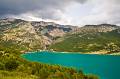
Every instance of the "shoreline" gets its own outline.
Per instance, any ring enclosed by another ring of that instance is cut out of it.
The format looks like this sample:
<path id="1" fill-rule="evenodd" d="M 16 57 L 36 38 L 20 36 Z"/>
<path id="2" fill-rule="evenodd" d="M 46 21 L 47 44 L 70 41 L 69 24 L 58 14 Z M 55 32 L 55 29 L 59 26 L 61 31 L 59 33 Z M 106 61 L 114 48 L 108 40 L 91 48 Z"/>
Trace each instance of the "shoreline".
<path id="1" fill-rule="evenodd" d="M 102 51 L 90 52 L 85 53 L 75 52 L 66 52 L 62 51 L 64 52 L 55 51 L 51 50 L 53 51 L 49 50 L 36 50 L 38 51 L 33 51 L 25 52 L 22 54 L 33 53 L 38 53 L 42 52 L 40 53 L 44 52 L 48 52 L 57 53 L 70 54 L 82 54 L 95 55 L 120 55 L 120 52 L 116 53 L 107 54 L 107 51 Z"/>

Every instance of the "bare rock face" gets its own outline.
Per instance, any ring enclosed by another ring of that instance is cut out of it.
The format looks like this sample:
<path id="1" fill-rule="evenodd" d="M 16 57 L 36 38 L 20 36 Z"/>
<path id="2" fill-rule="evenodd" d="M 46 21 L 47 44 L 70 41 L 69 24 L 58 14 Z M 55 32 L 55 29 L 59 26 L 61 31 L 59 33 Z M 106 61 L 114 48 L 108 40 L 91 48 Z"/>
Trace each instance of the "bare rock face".
<path id="1" fill-rule="evenodd" d="M 16 27 L 9 29 L 5 31 L 4 32 L 2 39 L 2 40 L 6 41 L 10 41 L 11 40 L 17 43 L 18 44 L 27 46 L 31 48 L 34 48 L 34 46 L 39 46 L 40 49 L 41 47 L 41 37 L 38 35 L 37 34 L 34 28 L 31 24 L 32 23 L 26 22 L 21 22 L 15 25 Z"/>
<path id="2" fill-rule="evenodd" d="M 47 22 L 41 21 L 39 22 L 31 22 L 31 24 L 34 28 L 37 34 L 42 36 L 42 40 L 43 38 L 42 42 L 44 46 L 47 46 L 51 44 L 57 39 L 62 37 L 69 32 L 71 32 L 73 29 L 73 27 L 66 25 L 62 25 L 56 24 L 52 22 Z"/>
<path id="3" fill-rule="evenodd" d="M 63 25 L 56 24 L 52 22 L 46 22 L 42 21 L 38 22 L 32 21 L 33 22 L 29 21 L 25 21 L 20 19 L 12 19 L 8 18 L 6 19 L 1 19 L 0 22 L 0 35 L 1 39 L 0 40 L 5 41 L 12 41 L 20 45 L 23 45 L 28 47 L 29 48 L 35 48 L 33 47 L 40 48 L 38 49 L 44 48 L 49 45 L 53 43 L 56 39 L 61 37 L 64 36 L 64 35 L 72 30 L 72 28 L 68 26 L 66 27 Z"/>
<path id="4" fill-rule="evenodd" d="M 50 30 L 49 35 L 51 35 L 53 37 L 61 37 L 66 34 L 65 33 L 63 30 L 57 29 L 55 29 L 51 31 Z"/>

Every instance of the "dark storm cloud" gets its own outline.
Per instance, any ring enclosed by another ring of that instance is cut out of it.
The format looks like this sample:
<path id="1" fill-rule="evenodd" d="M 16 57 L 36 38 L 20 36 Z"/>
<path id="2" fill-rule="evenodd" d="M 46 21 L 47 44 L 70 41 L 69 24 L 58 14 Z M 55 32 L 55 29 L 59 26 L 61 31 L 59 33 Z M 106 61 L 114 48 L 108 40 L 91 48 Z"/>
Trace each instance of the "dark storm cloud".
<path id="1" fill-rule="evenodd" d="M 83 3 L 87 0 L 0 0 L 0 17 L 7 15 L 17 15 L 22 14 L 28 12 L 30 12 L 34 14 L 39 17 L 47 19 L 55 18 L 56 13 L 56 9 L 57 10 L 63 11 L 65 6 L 66 6 L 70 5 L 68 4 L 72 2 L 78 2 Z"/>

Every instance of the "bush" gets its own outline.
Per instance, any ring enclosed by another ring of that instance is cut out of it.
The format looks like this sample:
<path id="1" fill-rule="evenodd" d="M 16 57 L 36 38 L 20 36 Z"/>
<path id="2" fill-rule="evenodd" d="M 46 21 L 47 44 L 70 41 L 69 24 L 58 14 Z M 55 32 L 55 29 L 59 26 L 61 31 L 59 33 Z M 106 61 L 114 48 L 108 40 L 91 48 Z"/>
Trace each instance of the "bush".
<path id="1" fill-rule="evenodd" d="M 19 63 L 15 60 L 10 60 L 6 62 L 5 65 L 5 69 L 11 71 L 11 70 L 15 70 L 19 65 Z"/>
<path id="2" fill-rule="evenodd" d="M 4 64 L 0 62 L 0 70 L 3 70 L 4 68 Z"/>

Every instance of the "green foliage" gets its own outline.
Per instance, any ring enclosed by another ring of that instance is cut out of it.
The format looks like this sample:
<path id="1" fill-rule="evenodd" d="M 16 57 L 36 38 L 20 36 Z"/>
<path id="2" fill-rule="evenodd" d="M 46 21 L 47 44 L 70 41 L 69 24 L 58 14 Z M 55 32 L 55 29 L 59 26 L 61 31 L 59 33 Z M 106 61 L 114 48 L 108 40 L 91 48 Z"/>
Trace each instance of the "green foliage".
<path id="1" fill-rule="evenodd" d="M 0 62 L 0 70 L 3 70 L 4 68 L 4 64 Z"/>
<path id="2" fill-rule="evenodd" d="M 0 46 L 1 47 L 0 50 L 0 79 L 87 79 L 91 79 L 91 78 L 89 78 L 89 75 L 85 75 L 82 71 L 78 72 L 75 69 L 63 67 L 56 65 L 53 66 L 45 64 L 34 62 L 30 62 L 25 60 L 21 58 L 20 57 L 20 52 L 17 50 L 21 50 L 17 48 L 12 49 L 14 48 L 8 48 Z M 91 76 L 92 78 L 93 79 L 97 79 L 93 77 Z"/>
<path id="3" fill-rule="evenodd" d="M 70 34 L 65 36 L 63 41 L 56 43 L 50 46 L 49 49 L 52 49 L 57 51 L 61 51 L 74 52 L 79 52 L 83 53 L 85 52 L 89 52 L 93 51 L 92 52 L 96 51 L 105 50 L 109 52 L 108 50 L 112 49 L 111 48 L 109 44 L 112 43 L 114 44 L 114 48 L 112 44 L 113 49 L 112 50 L 114 50 L 114 49 L 119 50 L 115 52 L 119 52 L 120 50 L 120 40 L 119 42 L 120 38 L 120 35 L 117 30 L 113 30 L 115 31 L 108 32 L 104 32 L 90 33 L 80 33 Z M 112 54 L 112 51 L 111 52 Z"/>
<path id="4" fill-rule="evenodd" d="M 0 79 L 37 79 L 37 77 L 32 75 L 29 75 L 25 73 L 13 71 L 9 72 L 11 71 L 0 70 Z"/>
<path id="5" fill-rule="evenodd" d="M 19 63 L 15 60 L 8 60 L 5 64 L 5 69 L 7 70 L 11 70 L 9 71 L 14 70 L 19 66 Z"/>

